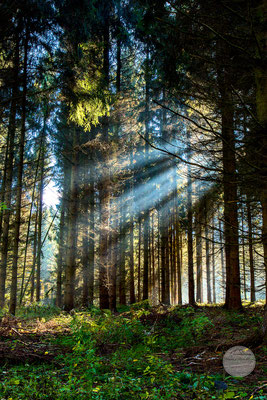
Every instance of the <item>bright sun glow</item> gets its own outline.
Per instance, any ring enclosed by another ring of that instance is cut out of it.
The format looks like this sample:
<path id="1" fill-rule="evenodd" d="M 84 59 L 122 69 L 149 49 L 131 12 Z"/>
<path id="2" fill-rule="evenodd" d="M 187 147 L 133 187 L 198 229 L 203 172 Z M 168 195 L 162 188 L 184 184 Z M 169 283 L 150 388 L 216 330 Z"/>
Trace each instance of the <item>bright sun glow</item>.
<path id="1" fill-rule="evenodd" d="M 44 191 L 44 197 L 43 195 L 44 202 L 47 207 L 51 207 L 51 205 L 54 209 L 59 203 L 60 199 L 59 194 L 59 192 L 56 186 L 55 187 L 55 183 L 52 179 L 45 188 Z"/>

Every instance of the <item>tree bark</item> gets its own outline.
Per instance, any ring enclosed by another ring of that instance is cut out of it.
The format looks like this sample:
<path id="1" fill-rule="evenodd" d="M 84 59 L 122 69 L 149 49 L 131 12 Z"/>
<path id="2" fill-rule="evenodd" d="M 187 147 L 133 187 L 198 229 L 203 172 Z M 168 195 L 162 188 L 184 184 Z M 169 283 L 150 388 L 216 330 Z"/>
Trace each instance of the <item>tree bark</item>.
<path id="1" fill-rule="evenodd" d="M 177 277 L 178 297 L 178 304 L 181 305 L 182 303 L 182 289 L 181 270 L 181 264 L 180 249 L 181 245 L 180 238 L 180 234 L 179 221 L 178 210 L 177 208 L 176 215 L 176 249 L 177 269 Z"/>
<path id="2" fill-rule="evenodd" d="M 28 29 L 26 26 L 26 32 L 24 46 L 23 78 L 22 106 L 21 125 L 21 129 L 19 147 L 19 159 L 17 177 L 16 200 L 15 212 L 14 235 L 13 257 L 12 268 L 11 286 L 10 297 L 10 301 L 9 312 L 15 315 L 16 308 L 17 302 L 17 280 L 18 260 L 20 237 L 21 209 L 21 201 L 23 181 L 23 173 L 24 151 L 25 142 L 26 126 L 26 107 L 27 85 L 27 78 L 28 56 L 28 48 L 29 36 Z"/>
<path id="3" fill-rule="evenodd" d="M 43 202 L 44 180 L 44 165 L 45 159 L 44 161 L 45 154 L 44 143 L 41 152 L 40 177 L 39 194 L 38 220 L 38 237 L 37 246 L 36 269 L 36 302 L 40 301 L 41 289 L 41 261 L 42 253 L 41 249 L 42 245 L 42 231 L 43 209 Z"/>
<path id="4" fill-rule="evenodd" d="M 248 198 L 247 205 L 247 212 L 248 230 L 249 250 L 250 270 L 250 299 L 251 303 L 256 301 L 255 290 L 255 274 L 254 267 L 253 246 L 253 238 L 252 221 L 251 212 L 250 201 Z"/>
<path id="5" fill-rule="evenodd" d="M 119 300 L 120 304 L 125 305 L 126 305 L 126 268 L 125 263 L 126 243 L 126 228 L 125 230 L 126 223 L 125 212 L 125 208 L 126 204 L 122 203 L 122 199 L 120 197 L 120 249 L 119 270 Z"/>
<path id="6" fill-rule="evenodd" d="M 141 246 L 142 228 L 142 221 L 140 216 L 139 215 L 138 226 L 138 283 L 137 281 L 138 287 L 138 302 L 142 301 L 141 300 Z"/>
<path id="7" fill-rule="evenodd" d="M 233 102 L 230 93 L 225 74 L 220 79 L 224 81 L 221 85 L 221 104 L 222 122 L 223 154 L 223 178 L 224 200 L 224 232 L 225 244 L 226 266 L 226 292 L 225 307 L 230 310 L 237 310 L 242 308 L 240 289 L 239 245 L 238 235 L 237 188 L 236 164 L 235 155 L 235 138 L 233 122 L 234 115 L 233 112 Z"/>
<path id="8" fill-rule="evenodd" d="M 203 292 L 202 273 L 203 268 L 202 265 L 202 228 L 201 223 L 202 223 L 201 219 L 200 210 L 197 210 L 196 221 L 196 253 L 197 273 L 197 295 L 196 299 L 198 303 L 203 303 Z"/>
<path id="9" fill-rule="evenodd" d="M 67 244 L 66 255 L 65 278 L 64 308 L 67 312 L 74 308 L 75 281 L 76 267 L 77 236 L 77 224 L 78 202 L 78 184 L 77 180 L 78 176 L 77 168 L 78 160 L 78 154 L 75 148 L 78 143 L 78 137 L 77 128 L 73 126 L 72 131 L 72 155 L 71 159 L 70 182 L 68 201 L 67 231 L 67 238 L 66 242 Z"/>
<path id="10" fill-rule="evenodd" d="M 191 169 L 190 164 L 188 164 L 187 192 L 187 232 L 188 238 L 187 242 L 188 260 L 188 298 L 189 304 L 193 306 L 195 305 L 194 280 L 194 274 L 193 251 L 193 222 L 192 199 L 192 190 Z M 187 129 L 188 151 L 188 161 L 190 162 L 191 145 L 190 142 L 190 133 Z"/>
<path id="11" fill-rule="evenodd" d="M 108 274 L 109 256 L 108 252 L 109 232 L 109 220 L 110 186 L 109 169 L 107 162 L 108 155 L 104 149 L 101 158 L 100 156 L 102 173 L 101 180 L 99 184 L 100 215 L 100 227 L 99 250 L 99 304 L 101 309 L 109 309 L 109 287 Z M 110 63 L 109 59 L 110 43 L 110 19 L 109 10 L 110 6 L 107 2 L 106 9 L 105 24 L 104 28 L 103 39 L 104 44 L 103 53 L 103 71 L 106 89 L 109 87 L 109 79 Z M 102 118 L 102 139 L 104 143 L 108 144 L 108 135 L 109 121 L 107 116 Z"/>
<path id="12" fill-rule="evenodd" d="M 212 293 L 213 291 L 213 303 L 216 304 L 216 274 L 215 257 L 215 231 L 214 220 L 214 216 L 212 219 L 212 272 L 212 283 L 213 288 Z"/>
<path id="13" fill-rule="evenodd" d="M 19 89 L 18 85 L 19 63 L 20 56 L 19 51 L 19 36 L 17 32 L 16 37 L 16 45 L 14 55 L 14 69 L 13 80 L 12 95 L 9 118 L 8 131 L 8 138 L 7 142 L 8 150 L 8 156 L 6 160 L 5 171 L 6 169 L 5 196 L 5 204 L 7 207 L 3 212 L 2 246 L 1 251 L 0 285 L 0 307 L 4 307 L 5 303 L 6 274 L 8 253 L 9 241 L 9 226 L 11 210 L 11 206 L 13 171 L 14 149 L 14 145 L 16 130 L 16 122 L 17 104 Z"/>
<path id="14" fill-rule="evenodd" d="M 56 291 L 56 306 L 61 308 L 62 304 L 62 282 L 63 262 L 64 242 L 65 242 L 64 238 L 65 212 L 66 214 L 65 205 L 65 201 L 64 196 L 65 198 L 66 194 L 64 190 L 63 191 L 61 206 L 61 211 L 59 227 L 59 239 L 57 261 L 57 270 Z"/>
<path id="15" fill-rule="evenodd" d="M 208 220 L 207 213 L 207 205 L 205 205 L 205 235 L 206 255 L 206 270 L 207 290 L 207 303 L 209 304 L 212 302 L 211 297 L 211 290 L 210 263 L 210 257 L 209 238 Z"/>

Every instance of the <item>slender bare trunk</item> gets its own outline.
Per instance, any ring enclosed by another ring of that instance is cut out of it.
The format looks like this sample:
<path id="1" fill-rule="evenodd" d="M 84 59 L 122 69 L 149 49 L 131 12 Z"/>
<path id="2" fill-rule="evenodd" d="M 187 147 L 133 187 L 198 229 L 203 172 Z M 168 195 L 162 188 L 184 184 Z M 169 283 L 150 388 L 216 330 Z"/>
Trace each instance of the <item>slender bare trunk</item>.
<path id="1" fill-rule="evenodd" d="M 26 107 L 27 85 L 27 75 L 28 53 L 28 44 L 29 38 L 28 29 L 26 26 L 26 35 L 24 45 L 23 79 L 22 106 L 21 125 L 21 129 L 19 145 L 19 158 L 17 178 L 16 199 L 15 213 L 14 234 L 13 256 L 12 269 L 11 286 L 10 299 L 10 303 L 9 310 L 11 314 L 15 314 L 17 302 L 17 282 L 18 260 L 19 250 L 20 234 L 21 212 L 21 202 L 23 179 L 23 173 L 24 151 L 25 141 L 26 125 L 25 127 L 26 119 Z"/>
<path id="2" fill-rule="evenodd" d="M 255 274 L 254 267 L 253 246 L 253 238 L 252 221 L 251 212 L 250 201 L 248 198 L 247 205 L 247 212 L 248 230 L 249 250 L 250 270 L 250 300 L 251 302 L 255 302 L 256 298 L 255 293 Z"/>
<path id="3" fill-rule="evenodd" d="M 74 306 L 75 282 L 76 266 L 77 232 L 77 223 L 78 201 L 78 193 L 77 170 L 78 156 L 77 151 L 75 148 L 78 143 L 78 139 L 77 128 L 73 127 L 72 132 L 73 143 L 72 144 L 72 154 L 70 176 L 70 185 L 68 199 L 67 233 L 67 237 L 66 244 L 67 244 L 65 273 L 65 282 L 64 305 L 64 309 L 69 312 Z"/>
<path id="4" fill-rule="evenodd" d="M 17 102 L 19 90 L 18 87 L 19 59 L 19 37 L 17 33 L 16 41 L 16 45 L 14 55 L 14 74 L 13 81 L 11 105 L 10 109 L 8 129 L 8 139 L 7 143 L 8 149 L 8 155 L 5 168 L 6 170 L 5 195 L 5 204 L 7 207 L 3 212 L 3 221 L 2 240 L 1 257 L 0 280 L 0 307 L 4 307 L 5 301 L 6 273 L 7 267 L 8 256 L 9 240 L 9 226 L 11 210 L 11 205 L 13 173 L 14 147 L 15 136 L 16 130 L 16 124 Z"/>
<path id="5" fill-rule="evenodd" d="M 207 303 L 211 303 L 211 288 L 210 269 L 210 252 L 209 243 L 210 245 L 209 238 L 208 220 L 207 213 L 207 206 L 205 206 L 205 235 L 206 255 L 206 270 L 207 290 Z"/>
<path id="6" fill-rule="evenodd" d="M 212 277 L 213 295 L 213 303 L 216 304 L 216 274 L 215 257 L 215 229 L 214 222 L 214 218 L 213 216 L 212 223 L 212 272 Z"/>
<path id="7" fill-rule="evenodd" d="M 202 303 L 203 303 L 203 292 L 202 273 L 202 268 L 203 270 L 202 261 L 202 228 L 201 223 L 202 223 L 201 219 L 200 210 L 197 210 L 196 221 L 196 253 L 197 273 L 197 299 L 196 297 L 197 302 Z"/>
<path id="8" fill-rule="evenodd" d="M 190 305 L 195 305 L 194 282 L 194 273 L 193 250 L 193 222 L 192 199 L 192 188 L 191 171 L 190 164 L 188 164 L 187 192 L 187 232 L 188 238 L 187 242 L 188 260 L 188 300 Z M 190 161 L 191 146 L 190 141 L 190 133 L 188 129 L 187 133 L 188 147 L 188 161 Z"/>

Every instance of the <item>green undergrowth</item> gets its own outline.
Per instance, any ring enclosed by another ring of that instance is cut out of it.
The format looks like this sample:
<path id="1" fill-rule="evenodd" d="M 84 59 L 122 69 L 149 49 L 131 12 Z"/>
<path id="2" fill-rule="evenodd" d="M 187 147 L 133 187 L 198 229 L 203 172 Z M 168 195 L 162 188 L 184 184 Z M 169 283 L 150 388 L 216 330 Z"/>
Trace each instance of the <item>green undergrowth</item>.
<path id="1" fill-rule="evenodd" d="M 0 400 L 41 400 L 45 399 L 66 400 L 129 400 L 148 399 L 152 400 L 169 399 L 218 399 L 237 398 L 261 400 L 266 398 L 263 387 L 253 394 L 253 388 L 243 385 L 243 380 L 225 376 L 223 372 L 211 375 L 204 371 L 198 374 L 182 367 L 172 365 L 167 356 L 174 351 L 179 353 L 182 349 L 200 345 L 206 342 L 210 332 L 216 329 L 217 320 L 221 318 L 223 325 L 226 320 L 229 326 L 252 324 L 256 325 L 262 321 L 260 315 L 230 314 L 220 309 L 207 311 L 204 307 L 196 310 L 191 307 L 151 308 L 147 302 L 124 308 L 121 313 L 115 316 L 108 310 L 101 311 L 95 307 L 90 310 L 75 312 L 70 316 L 64 313 L 60 314 L 58 309 L 38 306 L 20 310 L 20 315 L 25 318 L 39 318 L 59 324 L 68 322 L 70 333 L 54 336 L 49 343 L 59 349 L 55 358 L 49 362 L 29 364 L 26 359 L 24 364 L 16 365 L 2 364 L 0 368 L 1 375 L 0 386 Z M 221 389 L 217 382 L 224 382 L 227 386 Z"/>

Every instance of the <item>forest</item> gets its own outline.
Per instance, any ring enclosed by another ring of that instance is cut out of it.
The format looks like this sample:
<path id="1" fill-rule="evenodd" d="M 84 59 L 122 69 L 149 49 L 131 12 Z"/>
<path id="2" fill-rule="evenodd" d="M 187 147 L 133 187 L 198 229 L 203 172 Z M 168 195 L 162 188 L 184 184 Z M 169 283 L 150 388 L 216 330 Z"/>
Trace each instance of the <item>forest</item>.
<path id="1" fill-rule="evenodd" d="M 0 400 L 71 400 L 252 399 L 267 399 L 267 74 L 267 1 L 262 0 L 4 0 L 0 2 L 0 376 Z M 236 358 L 229 361 L 225 353 L 237 346 L 251 353 L 251 369 Z"/>

